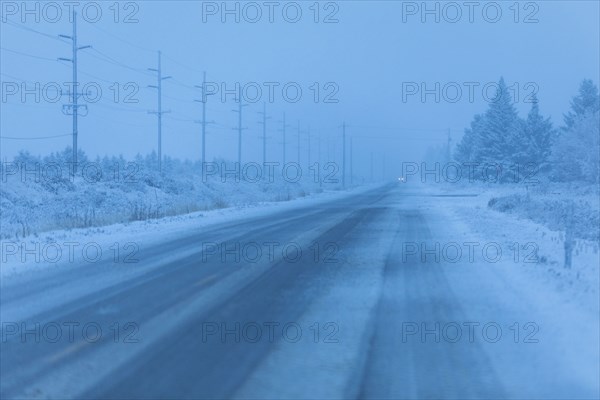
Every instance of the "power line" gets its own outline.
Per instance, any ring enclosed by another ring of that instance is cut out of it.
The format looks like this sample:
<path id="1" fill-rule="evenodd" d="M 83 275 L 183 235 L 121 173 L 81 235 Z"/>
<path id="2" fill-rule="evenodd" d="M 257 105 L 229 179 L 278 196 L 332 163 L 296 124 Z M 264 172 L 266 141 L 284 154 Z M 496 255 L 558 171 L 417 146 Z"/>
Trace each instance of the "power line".
<path id="1" fill-rule="evenodd" d="M 140 128 L 147 130 L 146 129 L 150 128 L 150 126 L 149 126 L 133 123 L 126 121 L 117 120 L 113 118 L 109 119 L 104 118 L 100 118 L 100 123 L 103 123 L 119 127 L 123 125 Z"/>
<path id="2" fill-rule="evenodd" d="M 166 58 L 178 65 L 187 69 L 193 72 L 195 72 L 199 73 L 201 72 L 197 69 L 189 66 L 167 55 L 165 55 L 165 59 Z"/>
<path id="3" fill-rule="evenodd" d="M 157 50 L 147 48 L 133 43 L 128 41 L 129 40 L 124 39 L 119 36 L 112 33 L 102 28 L 101 28 L 95 24 L 90 24 L 92 27 L 102 32 L 107 35 L 112 37 L 119 41 L 128 45 L 132 47 L 137 48 L 141 50 L 154 53 Z"/>
<path id="4" fill-rule="evenodd" d="M 34 29 L 21 24 L 19 24 L 9 20 L 6 20 L 2 22 L 4 22 L 11 26 L 16 27 L 23 30 L 38 34 L 45 37 L 65 43 L 69 43 L 58 36 L 51 35 Z"/>
<path id="5" fill-rule="evenodd" d="M 41 60 L 48 61 L 56 62 L 58 60 L 45 57 L 38 56 L 18 51 L 10 49 L 4 47 L 0 47 L 0 50 L 6 51 L 12 53 L 19 55 Z"/>
<path id="6" fill-rule="evenodd" d="M 130 46 L 146 52 L 155 52 L 155 50 L 134 43 L 121 37 L 98 26 L 94 24 L 90 24 L 90 26 L 119 41 Z M 164 58 L 169 60 L 178 65 L 194 72 L 200 72 L 199 70 L 186 64 L 181 62 L 167 54 L 163 54 Z M 185 83 L 181 83 L 181 85 L 189 88 L 193 88 Z M 176 80 L 173 81 L 177 82 Z"/>
<path id="7" fill-rule="evenodd" d="M 184 88 L 194 90 L 198 87 L 202 89 L 203 100 L 202 121 L 197 121 L 192 117 L 175 112 L 173 116 L 165 117 L 172 120 L 183 122 L 202 122 L 202 161 L 206 154 L 205 148 L 206 122 L 206 78 L 201 86 L 192 86 L 171 77 L 162 77 L 161 72 L 161 52 L 159 52 L 159 65 L 158 70 L 152 70 L 158 73 L 158 85 L 150 87 L 158 88 L 158 110 L 151 113 L 158 115 L 159 124 L 158 128 L 159 144 L 159 170 L 161 167 L 162 155 L 161 148 L 162 122 L 162 115 L 170 111 L 162 111 L 162 96 L 171 100 L 191 105 L 191 100 L 166 95 L 162 94 L 162 80 L 171 78 L 171 84 Z M 73 42 L 74 51 L 72 59 L 59 59 L 59 61 L 67 61 L 73 64 L 73 93 L 68 93 L 72 98 L 71 104 L 65 105 L 67 111 L 73 111 L 74 126 L 73 130 L 74 146 L 74 157 L 76 162 L 77 126 L 77 109 L 87 106 L 77 104 L 77 99 L 84 94 L 76 92 L 79 84 L 76 74 L 80 73 L 108 83 L 115 83 L 77 68 L 77 52 L 90 46 L 76 47 L 76 22 L 74 17 L 73 28 L 73 36 L 62 35 L 57 37 L 8 21 L 9 25 L 65 43 L 70 43 L 67 39 Z M 144 70 L 133 66 L 94 48 L 86 54 L 100 60 L 138 73 L 147 76 L 155 76 Z M 350 178 L 352 182 L 352 138 L 358 138 L 397 140 L 438 140 L 417 137 L 405 138 L 381 135 L 368 135 L 362 134 L 350 138 Z M 433 129 L 397 127 L 357 126 L 363 130 L 384 131 L 394 130 L 398 133 L 419 131 L 428 132 L 442 132 L 446 129 Z M 248 128 L 242 128 L 242 107 L 248 106 L 240 101 L 239 110 L 233 110 L 239 113 L 237 126 L 238 136 L 238 162 L 241 162 L 241 154 L 242 130 Z M 121 42 L 144 51 L 155 51 L 133 43 L 95 25 L 91 23 L 92 27 Z M 266 148 L 267 142 L 266 129 L 266 105 L 263 103 L 262 122 L 262 131 L 263 161 L 266 161 Z M 53 59 L 3 47 L 0 50 L 26 57 L 48 61 L 57 61 Z M 101 104 L 110 101 L 106 99 L 100 99 L 98 106 L 119 111 L 132 112 L 146 112 L 132 108 L 120 107 L 109 104 Z M 342 135 L 343 147 L 343 163 L 344 187 L 346 172 L 346 138 L 345 129 L 346 125 L 344 122 Z M 290 125 L 286 125 L 286 117 L 284 112 L 282 130 L 283 136 L 283 161 L 286 162 L 286 128 Z M 298 163 L 301 159 L 301 137 L 303 133 L 298 122 L 297 134 L 298 144 Z M 192 71 L 199 71 L 167 55 L 162 55 L 174 63 Z M 311 160 L 310 132 L 308 132 L 308 159 L 309 165 Z M 215 124 L 220 130 L 226 126 L 220 124 Z M 220 113 L 225 111 L 207 108 L 212 111 Z M 2 76 L 12 77 L 10 75 L 2 73 Z M 59 135 L 46 138 L 58 137 L 66 135 Z M 17 139 L 30 140 L 25 138 L 13 138 Z M 9 139 L 13 137 L 4 137 Z"/>
<path id="8" fill-rule="evenodd" d="M 32 104 L 20 101 L 17 102 L 11 103 L 7 102 L 3 103 L 3 107 L 8 106 L 29 107 L 34 107 L 37 109 L 41 108 L 50 109 L 57 109 L 53 105 L 38 103 L 37 102 Z"/>
<path id="9" fill-rule="evenodd" d="M 173 84 L 190 90 L 194 90 L 195 91 L 197 87 L 192 86 L 173 78 L 171 81 Z"/>
<path id="10" fill-rule="evenodd" d="M 134 109 L 122 107 L 115 106 L 111 104 L 104 104 L 100 102 L 94 103 L 95 106 L 99 106 L 104 108 L 111 109 L 118 111 L 130 112 L 139 113 L 147 113 L 147 110 L 138 109 Z"/>
<path id="11" fill-rule="evenodd" d="M 439 142 L 440 138 L 427 138 L 409 137 L 393 136 L 371 135 L 356 135 L 353 137 L 357 138 L 366 139 L 376 139 L 389 140 L 412 141 L 432 141 Z M 406 133 L 410 133 L 410 131 L 406 131 Z"/>
<path id="12" fill-rule="evenodd" d="M 195 121 L 194 117 L 191 116 L 178 111 L 173 111 L 175 112 L 171 112 L 175 115 L 179 115 L 191 121 Z"/>
<path id="13" fill-rule="evenodd" d="M 49 136 L 29 137 L 18 137 L 4 136 L 0 136 L 0 139 L 15 140 L 36 140 L 49 139 L 61 137 L 71 136 L 70 132 L 69 134 L 55 135 Z"/>
<path id="14" fill-rule="evenodd" d="M 80 69 L 79 68 L 79 72 L 92 78 L 111 84 L 116 83 L 113 81 L 111 81 L 104 78 L 99 77 L 95 75 Z"/>
<path id="15" fill-rule="evenodd" d="M 0 73 L 0 74 L 17 81 L 23 84 L 23 83 L 35 86 L 40 84 L 40 82 L 36 82 L 25 80 L 21 78 L 4 73 Z M 45 90 L 51 89 L 56 90 L 60 90 L 53 86 L 49 88 L 45 88 Z M 3 82 L 8 83 L 10 83 L 6 81 L 5 81 Z M 10 82 L 11 83 L 16 83 L 14 82 Z"/>
<path id="16" fill-rule="evenodd" d="M 183 122 L 195 123 L 197 121 L 193 119 L 188 119 L 178 118 L 171 116 L 168 115 L 164 117 L 170 120 L 178 121 Z"/>
<path id="17" fill-rule="evenodd" d="M 172 96 L 166 95 L 164 95 L 162 96 L 171 100 L 183 103 L 189 104 L 190 102 L 190 100 L 188 99 L 184 99 Z"/>
<path id="18" fill-rule="evenodd" d="M 3 72 L 0 72 L 0 75 L 3 75 L 16 80 L 27 83 L 31 83 L 31 82 L 21 78 L 11 75 L 7 74 Z"/>
<path id="19" fill-rule="evenodd" d="M 93 57 L 108 63 L 127 69 L 141 74 L 146 76 L 150 76 L 152 75 L 141 69 L 136 68 L 121 62 L 106 54 L 94 48 L 91 50 L 98 54 L 98 55 L 91 53 L 89 54 Z"/>
<path id="20" fill-rule="evenodd" d="M 406 131 L 413 131 L 434 132 L 446 132 L 448 128 L 417 128 L 403 127 L 381 126 L 357 125 L 353 125 L 353 127 L 363 130 L 371 129 L 372 130 L 383 130 Z M 455 130 L 460 130 L 463 128 L 455 128 Z"/>
<path id="21" fill-rule="evenodd" d="M 155 52 L 155 50 L 139 45 L 125 39 L 98 26 L 91 24 L 91 26 L 107 35 L 112 37 L 119 41 L 128 45 L 135 48 L 148 52 Z M 176 64 L 191 71 L 196 72 L 201 72 L 199 70 L 186 64 L 181 62 L 167 54 L 163 54 L 163 58 L 167 59 Z M 172 78 L 172 83 L 190 89 L 194 89 L 194 86 L 189 85 L 176 79 Z"/>

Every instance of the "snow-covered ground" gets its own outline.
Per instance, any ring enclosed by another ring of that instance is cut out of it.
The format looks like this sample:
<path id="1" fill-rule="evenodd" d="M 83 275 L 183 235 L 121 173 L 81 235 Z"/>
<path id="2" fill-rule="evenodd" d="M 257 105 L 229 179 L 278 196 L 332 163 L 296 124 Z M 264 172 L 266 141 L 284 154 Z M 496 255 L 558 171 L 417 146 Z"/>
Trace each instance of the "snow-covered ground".
<path id="1" fill-rule="evenodd" d="M 526 198 L 528 189 L 523 185 L 486 185 L 463 183 L 457 185 L 439 184 L 424 184 L 418 185 L 432 194 L 448 196 L 473 195 L 465 197 L 445 197 L 446 201 L 444 209 L 449 220 L 464 231 L 475 237 L 488 242 L 499 243 L 507 258 L 513 257 L 513 264 L 522 265 L 520 269 L 531 282 L 544 281 L 559 292 L 564 292 L 565 300 L 596 310 L 598 306 L 600 285 L 600 242 L 596 240 L 585 240 L 580 237 L 594 237 L 598 235 L 600 226 L 591 224 L 579 225 L 589 227 L 588 231 L 576 231 L 572 269 L 564 268 L 564 254 L 565 231 L 555 224 L 547 223 L 547 215 L 556 210 L 540 208 L 533 220 L 522 213 L 509 211 L 501 212 L 489 205 L 496 200 L 517 195 Z M 531 200 L 541 203 L 549 198 L 552 202 L 568 199 L 588 205 L 588 218 L 598 218 L 598 205 L 600 200 L 597 196 L 597 187 L 593 185 L 575 189 L 568 185 L 553 185 L 529 189 Z M 520 245 L 519 252 L 515 251 L 515 243 Z"/>
<path id="2" fill-rule="evenodd" d="M 519 382 L 518 386 L 509 389 L 518 397 L 539 396 L 539 388 L 533 389 L 526 379 L 519 380 L 519 376 L 532 377 L 532 366 L 538 366 L 537 376 L 542 379 L 555 375 L 559 379 L 568 379 L 573 390 L 557 393 L 549 389 L 544 398 L 571 398 L 574 392 L 584 389 L 599 394 L 600 364 L 597 357 L 600 353 L 600 254 L 598 241 L 576 239 L 571 269 L 564 268 L 564 248 L 565 232 L 552 229 L 516 213 L 499 212 L 488 206 L 491 199 L 527 192 L 525 187 L 500 185 L 422 185 L 427 192 L 436 195 L 460 197 L 445 197 L 444 203 L 427 201 L 419 206 L 424 210 L 431 211 L 448 224 L 447 243 L 477 243 L 480 249 L 486 244 L 493 244 L 492 249 L 500 248 L 503 254 L 496 263 L 496 251 L 491 251 L 488 260 L 475 250 L 477 260 L 459 274 L 447 275 L 454 290 L 463 294 L 471 294 L 469 301 L 464 303 L 473 315 L 490 316 L 490 309 L 504 302 L 504 312 L 498 312 L 498 319 L 506 322 L 505 326 L 520 320 L 522 329 L 524 323 L 533 322 L 538 329 L 536 346 L 544 351 L 530 351 L 524 346 L 522 359 L 510 359 L 514 352 L 502 350 L 503 346 L 485 346 L 490 356 L 506 367 L 497 371 L 509 382 Z M 598 200 L 584 189 L 582 199 L 596 205 Z M 559 371 L 565 367 L 576 372 L 567 378 Z M 514 252 L 517 245 L 520 252 Z M 490 280 L 490 273 L 496 278 Z M 554 387 L 549 380 L 548 387 Z"/>
<path id="3" fill-rule="evenodd" d="M 504 258 L 515 257 L 525 266 L 521 269 L 534 281 L 545 281 L 558 291 L 565 292 L 565 301 L 578 302 L 587 307 L 594 306 L 594 299 L 598 300 L 600 254 L 598 241 L 577 239 L 573 257 L 573 268 L 563 269 L 565 236 L 563 231 L 555 230 L 518 215 L 498 212 L 489 207 L 490 200 L 525 191 L 524 187 L 501 185 L 450 185 L 406 183 L 407 193 L 411 194 L 411 185 L 420 193 L 424 191 L 433 195 L 449 196 L 444 198 L 444 209 L 447 218 L 466 232 L 471 231 L 472 239 L 484 243 L 492 241 L 500 244 L 505 254 Z M 15 238 L 3 239 L 0 275 L 5 278 L 15 274 L 84 264 L 88 265 L 115 259 L 117 263 L 126 263 L 128 254 L 133 261 L 140 246 L 151 247 L 165 238 L 175 239 L 220 223 L 224 223 L 334 200 L 371 189 L 375 185 L 371 185 L 346 191 L 326 191 L 285 202 L 258 202 L 241 206 L 197 212 L 169 217 L 109 225 L 98 227 L 54 230 L 28 236 L 24 239 Z M 515 242 L 521 247 L 517 254 L 514 250 Z M 455 198 L 450 196 L 466 194 L 472 196 Z"/>
<path id="4" fill-rule="evenodd" d="M 340 178 L 328 172 L 336 166 L 317 164 L 309 169 L 293 163 L 286 164 L 285 168 L 268 165 L 262 166 L 257 163 L 238 164 L 220 160 L 208 163 L 203 167 L 197 162 L 168 160 L 160 174 L 152 157 L 138 157 L 132 163 L 116 157 L 81 162 L 80 168 L 73 176 L 64 155 L 52 155 L 43 159 L 25 154 L 0 166 L 0 239 L 19 239 L 59 229 L 96 227 L 135 221 L 141 221 L 216 209 L 252 205 L 263 202 L 285 201 L 328 190 L 340 190 Z"/>
<path id="5" fill-rule="evenodd" d="M 61 229 L 53 230 L 20 238 L 0 239 L 2 254 L 0 265 L 0 277 L 7 278 L 13 275 L 84 265 L 88 266 L 107 261 L 127 266 L 129 259 L 136 264 L 135 254 L 144 248 L 149 248 L 167 238 L 172 239 L 186 236 L 218 224 L 266 215 L 299 207 L 309 206 L 342 198 L 369 190 L 378 185 L 368 185 L 343 191 L 339 190 L 328 190 L 287 201 L 261 201 L 233 207 L 194 212 L 188 214 L 88 228 Z"/>
<path id="6" fill-rule="evenodd" d="M 397 183 L 402 191 L 375 203 L 375 209 L 386 210 L 376 220 L 366 219 L 351 232 L 355 245 L 343 250 L 344 266 L 323 274 L 316 282 L 335 282 L 322 295 L 307 299 L 309 306 L 297 321 L 304 328 L 318 321 L 323 324 L 335 317 L 340 340 L 335 343 L 304 341 L 297 343 L 278 342 L 237 392 L 238 398 L 260 397 L 266 392 L 292 398 L 299 392 L 314 398 L 357 396 L 357 379 L 365 360 L 384 286 L 390 284 L 385 268 L 391 250 L 397 251 L 398 216 L 406 212 L 423 217 L 423 221 L 411 224 L 432 235 L 425 245 L 457 243 L 478 243 L 474 261 L 463 258 L 456 265 L 443 258 L 436 273 L 452 293 L 428 293 L 429 301 L 439 295 L 461 309 L 455 311 L 465 319 L 457 322 L 495 323 L 503 328 L 503 340 L 493 343 L 480 340 L 476 345 L 461 342 L 467 356 L 475 351 L 490 362 L 499 381 L 511 385 L 504 388 L 509 398 L 568 398 L 576 394 L 598 393 L 599 279 L 597 242 L 578 240 L 572 269 L 562 268 L 563 248 L 561 233 L 519 216 L 496 211 L 488 207 L 489 200 L 515 190 L 504 187 L 463 187 Z M 57 242 L 96 243 L 108 252 L 103 261 L 110 262 L 114 254 L 110 249 L 113 244 L 138 243 L 142 252 L 168 240 L 176 240 L 231 222 L 241 222 L 260 216 L 270 216 L 285 211 L 289 214 L 295 209 L 330 204 L 373 188 L 364 187 L 345 192 L 327 192 L 290 201 L 193 213 L 188 215 L 95 228 L 53 231 L 36 238 L 26 238 L 30 247 L 38 240 L 48 243 Z M 80 273 L 76 285 L 44 293 L 44 305 L 34 296 L 2 313 L 2 321 L 26 319 L 40 310 L 74 303 L 77 298 L 123 282 L 143 278 L 143 274 L 171 259 L 184 259 L 187 253 L 198 252 L 198 243 L 188 248 L 183 241 L 174 254 L 165 254 L 131 268 L 125 263 L 82 279 Z M 50 278 L 61 272 L 94 265 L 77 251 L 72 261 L 64 257 L 57 263 L 36 262 L 31 255 L 12 255 L 2 266 L 2 284 L 27 284 L 28 278 L 44 273 Z M 268 265 L 251 265 L 221 282 L 205 289 L 182 313 L 204 308 L 225 291 L 241 286 L 268 269 Z M 497 262 L 486 259 L 480 249 L 488 243 L 502 250 L 502 256 Z M 522 249 L 515 258 L 514 243 L 520 246 L 533 243 L 535 262 L 530 262 L 531 248 Z M 524 326 L 535 327 L 533 343 L 522 342 L 531 331 Z M 510 329 L 516 322 L 520 336 L 516 344 Z M 137 351 L 151 351 L 149 339 Z M 162 319 L 157 317 L 157 324 L 150 331 L 160 332 Z M 172 322 L 176 319 L 170 310 L 165 318 Z M 416 310 L 415 316 L 427 316 L 426 312 Z M 556 383 L 548 380 L 550 376 L 558 376 Z M 407 290 L 401 284 L 395 291 Z M 399 311 L 397 318 L 407 318 Z M 292 379 L 303 376 L 311 379 Z"/>
<path id="7" fill-rule="evenodd" d="M 503 256 L 496 263 L 493 250 L 489 259 L 482 262 L 480 253 L 475 252 L 481 261 L 470 264 L 460 273 L 447 275 L 453 290 L 469 297 L 463 304 L 473 318 L 480 321 L 497 314 L 496 321 L 503 327 L 519 321 L 521 330 L 525 324 L 532 322 L 539 330 L 536 335 L 535 351 L 523 344 L 521 356 L 515 358 L 515 351 L 505 351 L 508 344 L 502 341 L 495 346 L 488 344 L 484 348 L 497 365 L 505 366 L 496 371 L 505 381 L 516 383 L 507 391 L 518 398 L 534 398 L 545 392 L 541 387 L 532 388 L 526 377 L 538 377 L 540 381 L 546 380 L 549 385 L 543 398 L 570 398 L 575 393 L 589 392 L 599 394 L 600 365 L 598 361 L 600 329 L 599 307 L 600 269 L 598 242 L 577 240 L 571 269 L 564 269 L 564 233 L 552 230 L 528 219 L 491 210 L 488 205 L 490 199 L 507 188 L 493 190 L 481 190 L 476 197 L 463 197 L 447 198 L 443 207 L 435 207 L 434 214 L 447 223 L 448 242 L 477 242 L 481 246 L 492 243 L 502 250 Z M 562 381 L 564 393 L 554 392 L 550 376 Z M 577 371 L 567 377 L 562 372 L 566 369 Z M 421 205 L 425 209 L 433 209 L 430 201 Z M 454 194 L 466 193 L 462 189 L 454 188 Z M 519 245 L 520 253 L 514 253 L 515 245 Z M 501 311 L 498 304 L 503 304 Z"/>

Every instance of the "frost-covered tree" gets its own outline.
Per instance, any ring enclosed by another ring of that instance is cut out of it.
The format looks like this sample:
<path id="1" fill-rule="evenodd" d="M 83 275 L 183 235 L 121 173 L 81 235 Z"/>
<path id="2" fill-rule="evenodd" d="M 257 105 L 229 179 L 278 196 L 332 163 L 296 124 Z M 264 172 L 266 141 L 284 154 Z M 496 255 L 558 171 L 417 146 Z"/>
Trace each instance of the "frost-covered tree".
<path id="1" fill-rule="evenodd" d="M 592 114 L 600 110 L 600 98 L 597 87 L 592 80 L 584 79 L 580 85 L 579 91 L 578 95 L 573 98 L 571 102 L 571 109 L 564 117 L 565 124 L 567 129 L 571 128 L 575 123 L 577 118 L 589 113 Z"/>
<path id="2" fill-rule="evenodd" d="M 508 170 L 514 168 L 517 164 L 521 166 L 532 163 L 541 168 L 546 168 L 550 154 L 554 131 L 549 118 L 545 118 L 540 114 L 537 96 L 533 98 L 533 104 L 526 120 L 521 119 L 518 115 L 510 93 L 502 77 L 498 84 L 498 92 L 485 114 L 475 116 L 456 149 L 455 159 L 460 162 L 474 162 L 482 165 L 501 164 Z"/>
<path id="3" fill-rule="evenodd" d="M 485 122 L 484 116 L 477 114 L 471 123 L 470 128 L 465 129 L 465 132 L 460 142 L 457 144 L 454 156 L 455 160 L 463 163 L 475 161 L 474 156 L 476 147 L 480 144 L 480 141 Z"/>
<path id="4" fill-rule="evenodd" d="M 565 116 L 565 126 L 561 131 L 552 149 L 551 159 L 552 163 L 552 178 L 561 181 L 585 181 L 597 183 L 600 153 L 600 130 L 599 126 L 600 100 L 597 86 L 590 80 L 586 79 L 580 84 L 579 93 L 571 100 L 571 110 Z"/>
<path id="5" fill-rule="evenodd" d="M 554 130 L 550 118 L 545 118 L 540 114 L 537 96 L 533 96 L 532 105 L 526 120 L 522 121 L 518 139 L 519 145 L 513 159 L 521 165 L 532 163 L 536 165 L 540 169 L 546 169 L 551 151 L 551 147 L 554 135 Z"/>
<path id="6" fill-rule="evenodd" d="M 31 155 L 29 151 L 25 150 L 20 150 L 17 155 L 17 156 L 14 157 L 14 163 L 21 164 L 26 164 L 27 166 L 31 166 L 36 164 L 37 163 L 41 162 L 41 161 L 40 157 L 32 155 Z"/>
<path id="7" fill-rule="evenodd" d="M 470 128 L 466 129 L 463 137 L 457 146 L 455 154 L 455 159 L 460 162 L 474 162 L 482 164 L 502 164 L 508 166 L 517 162 L 519 152 L 525 152 L 522 134 L 524 123 L 520 119 L 514 106 L 511 94 L 502 77 L 498 84 L 498 89 L 495 98 L 491 101 L 488 109 L 483 115 L 479 114 L 475 116 Z"/>
<path id="8" fill-rule="evenodd" d="M 473 155 L 475 160 L 485 163 L 512 164 L 514 155 L 520 146 L 518 133 L 519 129 L 519 118 L 508 89 L 502 77 L 498 84 L 498 91 L 496 97 L 490 104 L 484 118 L 484 125 L 478 145 L 474 147 Z"/>
<path id="9" fill-rule="evenodd" d="M 49 155 L 44 158 L 44 162 L 48 163 L 51 162 L 57 163 L 62 165 L 66 165 L 72 168 L 72 147 L 67 147 L 61 151 L 53 152 Z M 82 149 L 78 149 L 77 154 L 77 159 L 78 165 L 84 164 L 88 162 L 88 157 Z"/>
<path id="10" fill-rule="evenodd" d="M 589 112 L 578 116 L 573 119 L 572 126 L 561 133 L 553 147 L 551 159 L 553 167 L 553 178 L 562 181 L 585 181 L 593 183 L 600 182 L 599 176 L 600 160 L 600 111 Z"/>

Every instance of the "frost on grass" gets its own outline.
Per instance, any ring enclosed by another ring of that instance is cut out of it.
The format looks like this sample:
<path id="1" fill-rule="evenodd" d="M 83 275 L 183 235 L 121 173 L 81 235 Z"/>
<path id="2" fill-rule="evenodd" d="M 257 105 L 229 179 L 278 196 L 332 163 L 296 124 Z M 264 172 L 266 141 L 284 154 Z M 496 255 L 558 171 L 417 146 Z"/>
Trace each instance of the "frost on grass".
<path id="1" fill-rule="evenodd" d="M 261 171 L 262 177 L 256 180 L 256 174 L 240 174 L 238 179 L 232 174 L 222 174 L 221 170 L 234 171 L 236 166 L 221 159 L 210 164 L 220 170 L 216 173 L 202 172 L 202 163 L 166 158 L 163 164 L 163 171 L 159 173 L 156 155 L 138 156 L 131 162 L 121 157 L 107 157 L 88 160 L 84 153 L 80 152 L 78 160 L 80 167 L 75 175 L 71 174 L 71 149 L 61 152 L 41 158 L 22 151 L 12 162 L 2 164 L 2 184 L 0 191 L 0 220 L 2 227 L 1 239 L 20 238 L 50 230 L 82 228 L 154 219 L 206 210 L 248 205 L 266 201 L 286 201 L 328 189 L 338 189 L 339 185 L 334 182 L 320 184 L 313 174 L 304 171 L 300 178 L 286 176 L 279 170 L 268 174 L 266 169 Z"/>

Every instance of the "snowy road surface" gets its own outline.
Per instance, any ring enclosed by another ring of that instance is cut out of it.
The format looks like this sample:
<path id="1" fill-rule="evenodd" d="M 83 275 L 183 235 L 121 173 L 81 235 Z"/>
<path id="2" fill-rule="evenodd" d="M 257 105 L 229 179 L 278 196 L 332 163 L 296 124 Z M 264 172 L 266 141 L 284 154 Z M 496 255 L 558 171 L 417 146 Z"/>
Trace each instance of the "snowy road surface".
<path id="1" fill-rule="evenodd" d="M 598 398 L 598 317 L 572 304 L 562 302 L 543 285 L 525 284 L 521 274 L 523 256 L 505 251 L 500 258 L 484 253 L 485 239 L 469 235 L 461 223 L 448 217 L 445 208 L 466 198 L 437 196 L 407 185 L 397 184 L 351 195 L 340 200 L 304 205 L 263 215 L 219 223 L 177 238 L 165 235 L 160 244 L 149 246 L 140 241 L 130 264 L 108 260 L 2 279 L 2 325 L 1 390 L 2 398 L 388 398 Z"/>

